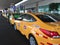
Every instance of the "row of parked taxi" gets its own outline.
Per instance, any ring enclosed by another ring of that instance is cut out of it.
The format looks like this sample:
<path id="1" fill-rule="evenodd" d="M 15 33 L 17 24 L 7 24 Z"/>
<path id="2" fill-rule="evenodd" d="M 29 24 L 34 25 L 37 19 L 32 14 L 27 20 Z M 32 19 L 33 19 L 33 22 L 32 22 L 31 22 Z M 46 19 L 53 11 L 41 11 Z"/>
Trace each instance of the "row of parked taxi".
<path id="1" fill-rule="evenodd" d="M 56 14 L 40 13 L 12 13 L 14 14 L 9 14 L 7 15 L 9 22 L 13 25 L 14 29 L 19 31 L 23 34 L 21 35 L 25 35 L 28 40 L 29 40 L 30 44 L 31 45 L 60 45 L 60 15 Z"/>

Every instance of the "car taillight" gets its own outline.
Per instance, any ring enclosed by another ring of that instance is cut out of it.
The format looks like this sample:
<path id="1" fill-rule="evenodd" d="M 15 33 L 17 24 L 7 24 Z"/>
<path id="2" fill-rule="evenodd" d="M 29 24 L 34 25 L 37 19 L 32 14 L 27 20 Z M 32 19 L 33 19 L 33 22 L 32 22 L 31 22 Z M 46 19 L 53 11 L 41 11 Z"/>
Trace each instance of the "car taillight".
<path id="1" fill-rule="evenodd" d="M 40 32 L 41 31 L 45 34 L 50 37 L 59 36 L 59 34 L 57 32 L 53 31 L 51 31 L 40 28 Z"/>

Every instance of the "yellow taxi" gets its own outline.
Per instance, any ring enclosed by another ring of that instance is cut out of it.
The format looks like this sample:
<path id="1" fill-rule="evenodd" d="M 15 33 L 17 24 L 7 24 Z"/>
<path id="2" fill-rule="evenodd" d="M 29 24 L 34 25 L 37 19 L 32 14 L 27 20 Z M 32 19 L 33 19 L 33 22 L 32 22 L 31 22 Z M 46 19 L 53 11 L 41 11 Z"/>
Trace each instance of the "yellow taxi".
<path id="1" fill-rule="evenodd" d="M 13 26 L 14 24 L 15 19 L 19 17 L 21 14 L 19 13 L 12 13 L 9 17 L 8 15 L 9 19 L 9 21 Z"/>
<path id="2" fill-rule="evenodd" d="M 24 35 L 25 35 L 28 40 L 29 40 L 30 44 L 31 45 L 60 45 L 60 21 L 59 23 L 60 19 L 59 21 L 58 18 L 54 16 L 46 14 L 37 14 L 29 13 L 25 13 L 19 17 L 15 20 L 14 27 L 14 29 L 19 31 Z"/>

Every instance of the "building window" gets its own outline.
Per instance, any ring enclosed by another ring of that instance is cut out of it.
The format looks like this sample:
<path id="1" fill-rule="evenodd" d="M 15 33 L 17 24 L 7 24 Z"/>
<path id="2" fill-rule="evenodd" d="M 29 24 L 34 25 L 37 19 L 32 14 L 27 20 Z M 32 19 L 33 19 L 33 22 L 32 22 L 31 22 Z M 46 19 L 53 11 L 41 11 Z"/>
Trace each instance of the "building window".
<path id="1" fill-rule="evenodd" d="M 39 6 L 38 11 L 41 12 L 48 12 L 49 10 L 49 5 L 44 5 L 46 6 Z"/>

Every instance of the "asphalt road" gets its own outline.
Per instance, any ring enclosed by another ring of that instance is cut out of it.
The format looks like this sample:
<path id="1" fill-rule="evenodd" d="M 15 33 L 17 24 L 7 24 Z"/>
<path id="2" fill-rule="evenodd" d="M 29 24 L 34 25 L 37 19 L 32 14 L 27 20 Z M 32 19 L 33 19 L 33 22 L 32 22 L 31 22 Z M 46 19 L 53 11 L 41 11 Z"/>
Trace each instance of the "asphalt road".
<path id="1" fill-rule="evenodd" d="M 0 17 L 0 45 L 29 45 L 27 40 L 26 37 L 21 34 L 17 31 L 16 32 L 11 24 L 9 24 L 9 23 L 5 17 L 1 16 Z"/>

